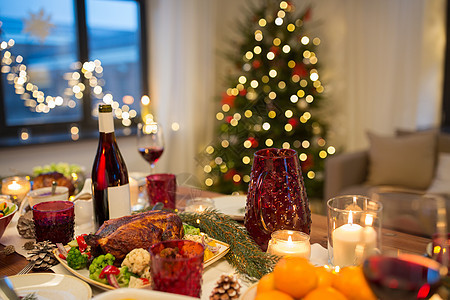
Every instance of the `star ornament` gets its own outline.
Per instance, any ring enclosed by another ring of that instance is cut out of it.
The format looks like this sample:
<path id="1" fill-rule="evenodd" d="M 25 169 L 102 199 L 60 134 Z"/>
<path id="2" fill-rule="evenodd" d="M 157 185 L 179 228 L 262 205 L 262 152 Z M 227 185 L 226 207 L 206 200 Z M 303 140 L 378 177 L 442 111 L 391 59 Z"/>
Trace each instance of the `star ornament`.
<path id="1" fill-rule="evenodd" d="M 24 20 L 25 24 L 24 33 L 28 33 L 32 36 L 37 37 L 41 43 L 44 43 L 52 28 L 56 26 L 50 23 L 51 15 L 45 16 L 44 13 L 44 9 L 40 8 L 42 9 L 37 13 L 29 12 L 29 18 Z"/>

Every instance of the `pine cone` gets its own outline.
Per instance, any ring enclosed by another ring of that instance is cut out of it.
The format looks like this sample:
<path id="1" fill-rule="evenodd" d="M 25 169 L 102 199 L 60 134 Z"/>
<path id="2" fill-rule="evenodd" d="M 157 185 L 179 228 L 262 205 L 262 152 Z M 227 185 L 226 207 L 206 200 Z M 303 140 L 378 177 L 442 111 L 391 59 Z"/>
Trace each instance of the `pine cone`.
<path id="1" fill-rule="evenodd" d="M 35 243 L 35 248 L 27 253 L 30 255 L 27 260 L 33 261 L 35 264 L 33 268 L 36 269 L 46 270 L 58 263 L 53 254 L 53 251 L 57 246 L 49 241 L 42 241 L 44 242 Z"/>
<path id="2" fill-rule="evenodd" d="M 24 215 L 20 216 L 17 224 L 17 228 L 20 235 L 25 238 L 30 239 L 35 238 L 35 231 L 33 217 L 31 209 L 30 211 L 26 212 Z"/>
<path id="3" fill-rule="evenodd" d="M 4 248 L 2 251 L 5 255 L 10 255 L 14 253 L 15 251 L 15 247 L 13 245 L 9 245 L 5 247 Z"/>
<path id="4" fill-rule="evenodd" d="M 232 275 L 222 275 L 218 281 L 217 280 L 216 286 L 213 290 L 211 296 L 210 295 L 210 300 L 219 300 L 238 299 L 240 295 L 240 287 L 241 287 L 236 278 Z"/>

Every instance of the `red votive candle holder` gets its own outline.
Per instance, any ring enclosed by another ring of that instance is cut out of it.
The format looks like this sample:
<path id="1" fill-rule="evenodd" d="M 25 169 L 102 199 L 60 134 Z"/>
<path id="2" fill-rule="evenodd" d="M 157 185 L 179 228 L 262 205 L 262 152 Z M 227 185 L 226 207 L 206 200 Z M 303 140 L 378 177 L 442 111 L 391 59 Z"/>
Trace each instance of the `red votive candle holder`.
<path id="1" fill-rule="evenodd" d="M 200 298 L 201 292 L 203 266 L 204 248 L 202 244 L 188 240 L 172 240 L 161 242 L 152 246 L 149 251 L 151 255 L 151 265 L 152 287 L 154 290 L 184 295 Z"/>
<path id="2" fill-rule="evenodd" d="M 74 235 L 74 206 L 73 202 L 67 201 L 50 201 L 36 204 L 32 208 L 35 227 L 36 239 L 37 242 L 48 240 L 54 243 L 59 243 L 66 244 L 72 240 Z"/>
<path id="3" fill-rule="evenodd" d="M 153 206 L 158 202 L 162 202 L 165 208 L 175 209 L 176 205 L 176 189 L 177 185 L 176 180 L 176 176 L 173 174 L 153 174 L 146 177 L 147 184 L 147 188 L 149 199 L 151 206 Z"/>

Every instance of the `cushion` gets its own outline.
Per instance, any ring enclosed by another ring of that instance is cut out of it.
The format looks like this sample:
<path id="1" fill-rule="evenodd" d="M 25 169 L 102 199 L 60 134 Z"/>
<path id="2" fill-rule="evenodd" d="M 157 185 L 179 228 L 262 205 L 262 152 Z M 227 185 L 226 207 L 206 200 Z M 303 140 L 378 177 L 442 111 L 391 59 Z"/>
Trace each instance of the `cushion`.
<path id="1" fill-rule="evenodd" d="M 428 194 L 439 194 L 450 195 L 450 153 L 440 153 L 438 160 L 437 170 L 436 171 L 436 175 L 431 185 L 427 191 Z"/>
<path id="2" fill-rule="evenodd" d="M 430 132 L 436 133 L 437 137 L 437 152 L 439 153 L 443 152 L 450 153 L 450 134 L 440 131 L 440 129 L 434 128 L 435 129 L 430 129 L 417 131 L 413 131 L 404 129 L 397 129 L 396 132 L 397 136 L 403 136 L 415 134 L 432 133 Z"/>
<path id="3" fill-rule="evenodd" d="M 370 143 L 369 156 L 368 184 L 375 185 L 391 185 L 424 190 L 428 188 L 432 180 L 434 169 L 435 160 L 436 134 L 433 132 L 422 132 L 424 133 L 395 137 L 380 136 L 373 133 L 368 133 Z"/>

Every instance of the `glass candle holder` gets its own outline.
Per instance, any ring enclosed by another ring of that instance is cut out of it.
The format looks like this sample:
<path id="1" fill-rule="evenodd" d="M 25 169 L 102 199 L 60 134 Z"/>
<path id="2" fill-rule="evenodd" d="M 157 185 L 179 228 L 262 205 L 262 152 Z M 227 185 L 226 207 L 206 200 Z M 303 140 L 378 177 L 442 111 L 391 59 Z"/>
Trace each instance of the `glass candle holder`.
<path id="1" fill-rule="evenodd" d="M 164 204 L 164 208 L 175 209 L 176 207 L 176 187 L 177 189 L 176 176 L 173 174 L 153 174 L 146 177 L 148 195 L 151 206 L 154 206 L 156 203 L 160 202 Z"/>
<path id="2" fill-rule="evenodd" d="M 51 201 L 47 202 L 42 202 L 37 204 L 32 207 L 36 238 L 37 242 L 48 240 L 54 243 L 59 243 L 66 244 L 72 240 L 74 235 L 74 203 L 69 201 Z"/>
<path id="3" fill-rule="evenodd" d="M 188 212 L 194 212 L 201 213 L 208 208 L 214 208 L 215 206 L 214 200 L 210 198 L 194 198 L 196 199 L 191 199 L 187 201 L 185 211 Z"/>
<path id="4" fill-rule="evenodd" d="M 299 231 L 285 230 L 279 230 L 272 233 L 271 238 L 269 242 L 267 251 L 268 253 L 280 256 L 299 257 L 303 257 L 309 260 L 311 252 L 310 237 L 308 234 Z"/>
<path id="5" fill-rule="evenodd" d="M 366 257 L 380 252 L 381 246 L 381 227 L 382 205 L 381 203 L 364 196 L 356 195 L 346 195 L 333 198 L 327 201 L 328 235 L 328 247 L 329 261 L 332 265 L 342 267 L 353 265 L 360 265 Z"/>
<path id="6" fill-rule="evenodd" d="M 203 267 L 204 248 L 202 244 L 188 240 L 171 240 L 161 242 L 152 246 L 149 251 L 151 255 L 151 267 L 152 287 L 154 290 L 190 296 L 199 298 L 201 294 L 202 277 Z"/>
<path id="7" fill-rule="evenodd" d="M 31 188 L 31 184 L 29 180 L 25 177 L 18 176 L 14 176 L 12 177 L 4 178 L 2 181 L 2 188 L 1 190 L 2 194 L 9 195 L 13 200 L 16 204 L 21 204 L 20 203 L 28 192 L 29 192 Z"/>

